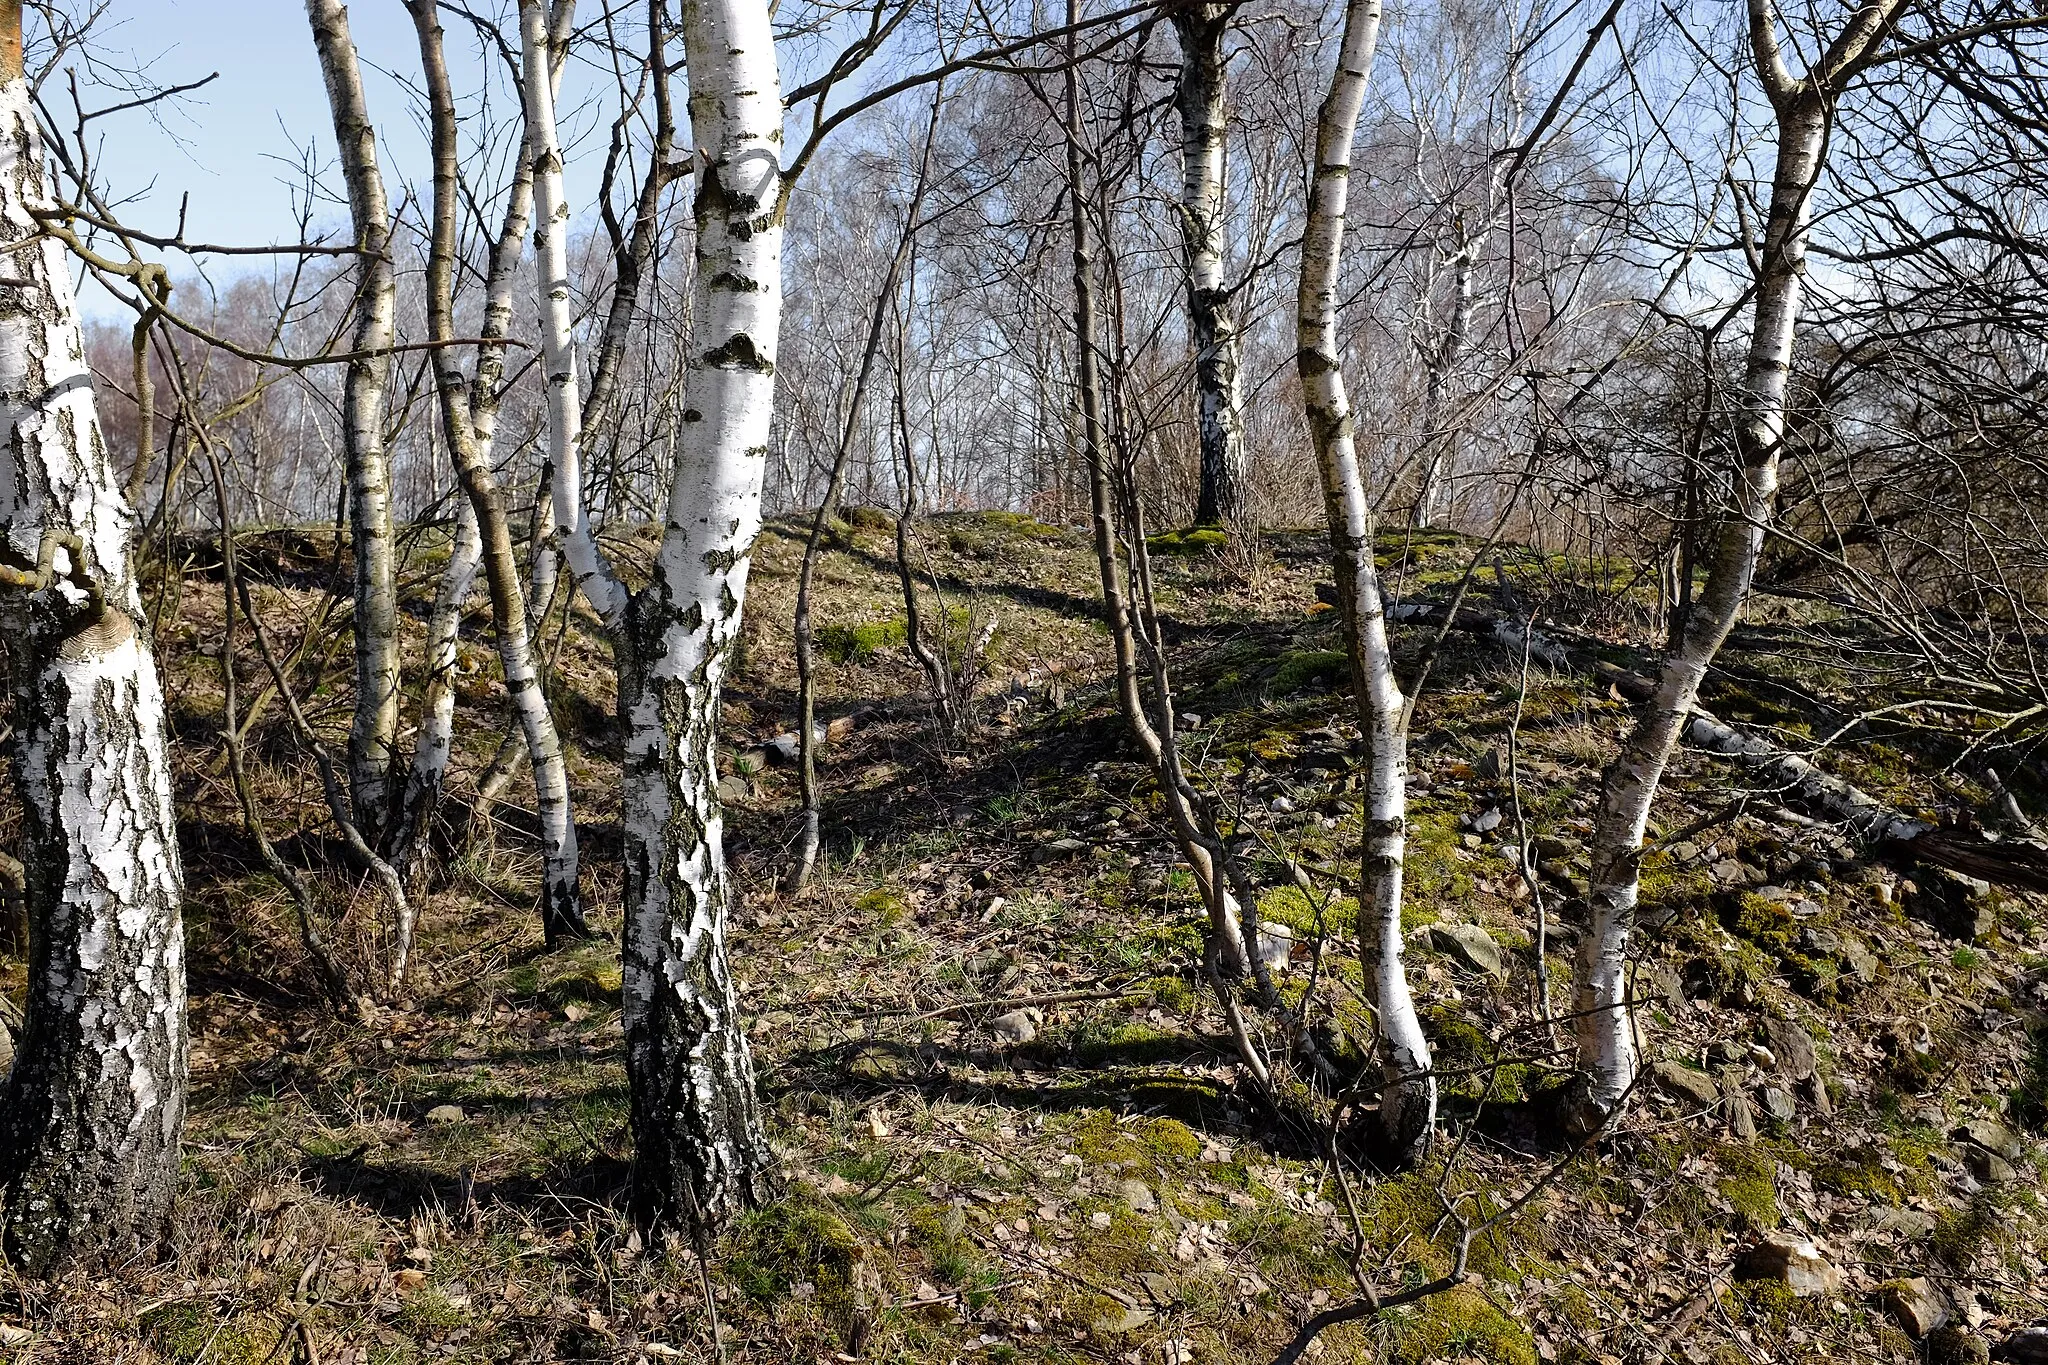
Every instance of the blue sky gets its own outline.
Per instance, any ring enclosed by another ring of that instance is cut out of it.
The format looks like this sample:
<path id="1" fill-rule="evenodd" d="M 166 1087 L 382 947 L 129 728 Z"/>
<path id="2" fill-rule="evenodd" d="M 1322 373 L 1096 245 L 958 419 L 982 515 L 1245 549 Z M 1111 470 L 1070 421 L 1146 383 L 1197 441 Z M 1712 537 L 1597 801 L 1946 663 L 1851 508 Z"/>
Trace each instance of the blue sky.
<path id="1" fill-rule="evenodd" d="M 331 173 L 334 143 L 325 93 L 303 6 L 295 0 L 114 0 L 98 32 L 97 47 L 117 63 L 142 68 L 157 85 L 184 84 L 218 70 L 219 79 L 154 114 L 128 112 L 103 121 L 95 154 L 107 183 L 117 196 L 135 198 L 121 213 L 138 227 L 167 234 L 175 228 L 180 196 L 190 193 L 186 238 L 240 246 L 296 240 L 291 170 L 309 139 L 323 168 Z M 415 31 L 399 0 L 354 0 L 349 11 L 391 193 L 397 200 L 402 180 L 424 185 L 427 149 L 402 79 L 415 79 L 419 64 Z M 565 139 L 571 140 L 570 201 L 582 205 L 594 195 L 605 130 L 590 113 L 570 113 L 610 78 L 572 61 L 563 93 Z M 466 33 L 450 25 L 447 43 L 458 93 L 476 83 L 474 42 Z M 73 59 L 87 108 L 116 103 L 125 96 L 91 88 L 90 66 Z M 43 91 L 60 122 L 68 122 L 70 99 L 60 70 Z M 315 216 L 329 228 L 345 227 L 344 207 L 327 203 Z M 96 313 L 107 300 L 87 304 Z"/>

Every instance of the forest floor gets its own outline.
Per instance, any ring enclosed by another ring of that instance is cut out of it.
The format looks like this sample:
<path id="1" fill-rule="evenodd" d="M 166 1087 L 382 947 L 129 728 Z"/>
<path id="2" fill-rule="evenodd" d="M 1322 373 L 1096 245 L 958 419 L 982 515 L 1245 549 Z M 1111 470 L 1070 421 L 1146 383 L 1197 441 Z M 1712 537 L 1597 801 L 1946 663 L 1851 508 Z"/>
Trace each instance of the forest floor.
<path id="1" fill-rule="evenodd" d="M 1198 966 L 1201 914 L 1113 706 L 1088 544 L 1080 533 L 987 513 L 935 518 L 924 537 L 955 622 L 996 622 L 972 740 L 936 737 L 905 650 L 886 519 L 858 514 L 820 565 L 824 716 L 849 720 L 824 753 L 826 861 L 805 895 L 776 889 L 795 830 L 795 776 L 760 748 L 793 724 L 788 625 L 801 528 L 771 525 L 756 560 L 746 655 L 727 699 L 729 832 L 741 902 L 731 942 L 787 1192 L 711 1250 L 643 1243 L 623 1214 L 629 1143 L 618 1009 L 617 740 L 604 647 L 580 617 L 555 638 L 597 941 L 545 953 L 531 907 L 538 860 L 518 809 L 447 855 L 425 898 L 417 975 L 368 1022 L 332 1018 L 311 986 L 286 898 L 251 850 L 218 757 L 220 582 L 196 570 L 155 596 L 177 737 L 191 963 L 193 1093 L 174 1256 L 106 1278 L 40 1286 L 0 1277 L 1 1360 L 360 1364 L 443 1361 L 1266 1362 L 1321 1308 L 1430 1279 L 1449 1266 L 1457 1225 L 1498 1215 L 1458 1289 L 1324 1334 L 1309 1359 L 1403 1362 L 1909 1361 L 1921 1352 L 1901 1325 L 1939 1300 L 1957 1326 L 1931 1352 L 1964 1361 L 2048 1315 L 2042 1133 L 2048 1114 L 2048 908 L 1882 857 L 1756 793 L 1726 760 L 1688 751 L 1675 763 L 1657 826 L 1681 834 L 1646 863 L 1641 1019 L 1655 1078 L 1591 1151 L 1562 1142 L 1542 1100 L 1566 1063 L 1569 962 L 1592 799 L 1628 709 L 1592 662 L 1639 666 L 1652 623 L 1635 585 L 1566 558 L 1489 552 L 1473 601 L 1542 612 L 1577 663 L 1556 668 L 1464 630 L 1449 636 L 1415 719 L 1408 913 L 1411 974 L 1444 1077 L 1443 1137 L 1419 1170 L 1333 1174 L 1318 1136 L 1273 1120 L 1252 1096 Z M 1297 859 L 1321 888 L 1356 868 L 1358 752 L 1318 538 L 1305 533 L 1157 558 L 1192 761 L 1233 810 L 1272 919 L 1296 930 L 1286 992 L 1314 990 L 1320 1040 L 1342 1058 L 1363 1030 L 1350 901 L 1292 887 L 1276 855 Z M 1872 658 L 1816 646 L 1810 607 L 1768 601 L 1750 615 L 1706 697 L 1718 716 L 1796 746 L 1869 703 Z M 1926 734 L 1867 722 L 1819 760 L 1888 803 L 1950 821 L 1990 805 Z M 298 677 L 315 678 L 345 633 L 346 601 L 321 617 L 331 566 L 312 531 L 250 546 L 277 638 L 311 638 Z M 293 859 L 333 868 L 310 762 L 269 711 L 254 726 L 273 834 Z M 1381 545 L 1394 592 L 1441 600 L 1475 547 L 1440 535 Z M 467 639 L 461 791 L 498 743 L 486 615 Z M 382 950 L 376 894 L 337 871 L 320 881 L 344 956 L 370 973 Z M 1742 1272 L 1741 1254 L 1771 1235 L 1810 1240 L 1827 1265 L 1815 1294 Z M 310 697 L 321 726 L 345 725 L 345 644 Z M 432 591 L 433 551 L 417 547 L 416 618 Z M 1539 875 L 1519 871 L 1517 827 L 1538 839 Z M 1402 626 L 1396 644 L 1411 659 L 1429 631 Z"/>

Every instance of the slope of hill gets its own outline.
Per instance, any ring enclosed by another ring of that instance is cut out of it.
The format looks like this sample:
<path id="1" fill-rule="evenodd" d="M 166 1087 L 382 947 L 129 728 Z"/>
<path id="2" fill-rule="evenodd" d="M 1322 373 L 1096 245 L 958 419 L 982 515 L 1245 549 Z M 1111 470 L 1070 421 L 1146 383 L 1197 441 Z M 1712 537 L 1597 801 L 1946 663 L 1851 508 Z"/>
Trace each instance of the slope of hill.
<path id="1" fill-rule="evenodd" d="M 219 584 L 200 575 L 167 586 L 166 679 L 177 712 L 193 977 L 194 1101 L 177 1258 L 105 1281 L 46 1288 L 0 1279 L 0 1319 L 30 1335 L 0 1350 L 14 1361 L 962 1361 L 1253 1362 L 1270 1360 L 1308 1317 L 1370 1286 L 1389 1294 L 1445 1272 L 1462 1228 L 1485 1223 L 1459 1287 L 1321 1336 L 1308 1358 L 1399 1362 L 1977 1360 L 1992 1346 L 2029 1361 L 2026 1327 L 2048 1317 L 2041 1135 L 2048 1118 L 2048 913 L 2041 898 L 1856 842 L 1756 770 L 1688 749 L 1659 805 L 1638 987 L 1650 1082 L 1592 1150 L 1565 1144 L 1543 1100 L 1569 1060 L 1569 968 L 1589 813 L 1651 622 L 1625 584 L 1591 566 L 1525 552 L 1490 556 L 1473 604 L 1507 617 L 1538 603 L 1556 650 L 1453 629 L 1418 709 L 1411 766 L 1410 968 L 1446 1087 L 1443 1138 L 1417 1171 L 1332 1168 L 1328 1137 L 1266 1112 L 1248 1090 L 1199 965 L 1201 915 L 1110 697 L 1089 547 L 1078 533 L 985 513 L 933 519 L 927 573 L 959 620 L 993 622 L 974 738 L 949 743 L 932 732 L 905 649 L 887 520 L 867 513 L 841 528 L 819 571 L 824 690 L 827 859 L 811 892 L 776 890 L 795 828 L 796 779 L 774 752 L 795 711 L 788 622 L 800 530 L 771 526 L 756 564 L 746 659 L 728 698 L 727 798 L 743 905 L 733 942 L 787 1191 L 713 1248 L 644 1245 L 623 1215 L 627 1146 L 613 942 L 544 954 L 529 905 L 537 867 L 516 802 L 447 844 L 425 909 L 414 992 L 364 1021 L 331 1018 L 309 985 L 286 898 L 250 850 L 219 768 Z M 1356 874 L 1358 750 L 1314 535 L 1272 534 L 1261 547 L 1191 545 L 1156 560 L 1192 762 L 1227 802 L 1265 886 L 1264 916 L 1293 930 L 1285 990 L 1314 993 L 1319 1042 L 1341 1060 L 1367 1032 L 1344 883 Z M 1791 609 L 1763 605 L 1745 626 L 1705 699 L 1722 721 L 1791 747 L 1829 734 L 1868 702 Z M 617 930 L 617 785 L 605 650 L 576 617 L 554 638 L 595 922 Z M 1816 760 L 1881 801 L 1935 823 L 1994 807 L 1933 742 L 1870 720 Z M 286 856 L 328 866 L 311 763 L 267 712 L 253 726 Z M 1440 602 L 1473 547 L 1445 536 L 1381 547 L 1396 592 Z M 292 641 L 318 612 L 326 566 L 279 547 L 263 602 Z M 321 882 L 343 953 L 367 964 L 378 948 L 375 894 L 337 871 Z M 477 634 L 465 684 L 465 783 L 495 750 L 490 649 Z M 1412 659 L 1431 627 L 1407 625 L 1397 643 Z M 346 724 L 332 685 L 317 723 Z"/>

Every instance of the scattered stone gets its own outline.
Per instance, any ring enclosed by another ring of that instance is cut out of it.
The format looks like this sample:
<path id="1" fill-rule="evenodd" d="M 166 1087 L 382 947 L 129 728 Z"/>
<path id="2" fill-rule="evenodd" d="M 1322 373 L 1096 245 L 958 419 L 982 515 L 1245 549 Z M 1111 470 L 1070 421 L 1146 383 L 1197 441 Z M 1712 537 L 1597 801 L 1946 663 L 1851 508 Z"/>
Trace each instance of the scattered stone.
<path id="1" fill-rule="evenodd" d="M 1471 832 L 1483 835 L 1492 832 L 1502 823 L 1503 816 L 1500 807 L 1489 807 L 1487 810 L 1469 819 L 1467 827 Z"/>
<path id="2" fill-rule="evenodd" d="M 900 1049 L 880 1042 L 865 1044 L 852 1056 L 847 1065 L 847 1073 L 851 1078 L 872 1084 L 883 1085 L 895 1083 L 906 1078 L 910 1070 L 908 1059 Z"/>
<path id="3" fill-rule="evenodd" d="M 1699 858 L 1700 850 L 1697 844 L 1689 841 L 1681 841 L 1671 846 L 1668 851 L 1668 856 L 1672 861 L 1682 864 L 1690 864 Z"/>
<path id="4" fill-rule="evenodd" d="M 1948 1325 L 1931 1332 L 1926 1341 L 1925 1359 L 1929 1365 L 1988 1365 L 1990 1354 L 1988 1344 L 1980 1338 L 1958 1326 Z"/>
<path id="5" fill-rule="evenodd" d="M 1744 879 L 1744 872 L 1741 864 L 1733 858 L 1717 860 L 1709 867 L 1709 874 L 1715 882 L 1725 885 L 1740 884 Z"/>
<path id="6" fill-rule="evenodd" d="M 1964 1156 L 1965 1165 L 1973 1177 L 1985 1185 L 2000 1184 L 2012 1181 L 2017 1175 L 2013 1165 L 1995 1152 L 1972 1146 L 1967 1149 Z"/>
<path id="7" fill-rule="evenodd" d="M 1912 879 L 1900 882 L 1903 906 L 1907 913 L 1947 936 L 1965 941 L 1974 941 L 1992 932 L 1998 919 L 1999 896 L 1987 882 L 1943 868 L 1920 867 Z"/>
<path id="8" fill-rule="evenodd" d="M 1876 1297 L 1879 1305 L 1903 1331 L 1916 1340 L 1923 1339 L 1946 1324 L 1951 1316 L 1948 1302 L 1926 1277 L 1915 1277 L 1910 1279 L 1892 1280 L 1878 1287 Z"/>
<path id="9" fill-rule="evenodd" d="M 1953 1136 L 1970 1142 L 2009 1161 L 2017 1160 L 2022 1150 L 2019 1138 L 2002 1124 L 1990 1119 L 1981 1119 L 1968 1122 L 1954 1132 Z"/>
<path id="10" fill-rule="evenodd" d="M 1837 1292 L 1842 1284 L 1842 1271 L 1828 1261 L 1813 1241 L 1786 1234 L 1774 1234 L 1741 1254 L 1736 1261 L 1735 1272 L 1738 1279 L 1773 1281 L 1784 1284 L 1794 1295 L 1802 1297 Z"/>
<path id="11" fill-rule="evenodd" d="M 1796 1115 L 1797 1109 L 1795 1100 L 1789 1092 L 1775 1085 L 1762 1088 L 1759 1098 L 1765 1113 L 1776 1122 L 1789 1123 Z"/>
<path id="12" fill-rule="evenodd" d="M 2019 1329 L 2003 1342 L 1996 1353 L 1997 1358 L 2012 1365 L 2048 1365 L 2048 1327 L 2034 1326 Z"/>
<path id="13" fill-rule="evenodd" d="M 1659 1087 L 1672 1096 L 1702 1106 L 1711 1105 L 1720 1098 L 1719 1088 L 1710 1076 L 1674 1060 L 1666 1059 L 1652 1064 L 1652 1075 Z"/>
<path id="14" fill-rule="evenodd" d="M 1276 814 L 1290 814 L 1295 812 L 1296 808 L 1295 803 L 1288 797 L 1284 795 L 1275 795 L 1268 803 L 1269 811 Z"/>
<path id="15" fill-rule="evenodd" d="M 1050 841 L 1040 846 L 1043 854 L 1047 859 L 1074 857 L 1089 851 L 1089 845 L 1083 840 L 1069 836 Z"/>
<path id="16" fill-rule="evenodd" d="M 1006 1046 L 1018 1046 L 1031 1042 L 1036 1036 L 1038 1027 L 1043 1021 L 1042 1012 L 1034 1007 L 1024 1007 L 998 1016 L 991 1021 L 990 1028 L 995 1037 Z"/>
<path id="17" fill-rule="evenodd" d="M 1154 1191 L 1142 1181 L 1132 1178 L 1125 1178 L 1119 1186 L 1120 1195 L 1133 1213 L 1146 1214 L 1157 1212 L 1159 1205 Z"/>
<path id="18" fill-rule="evenodd" d="M 447 1126 L 463 1122 L 467 1115 L 459 1105 L 445 1104 L 429 1109 L 424 1117 L 427 1123 L 434 1126 Z"/>
<path id="19" fill-rule="evenodd" d="M 1877 978 L 1879 966 L 1878 959 L 1865 944 L 1854 938 L 1844 938 L 1840 950 L 1840 961 L 1858 983 L 1866 985 L 1874 983 Z"/>
<path id="20" fill-rule="evenodd" d="M 1726 1102 L 1726 1107 L 1731 1133 L 1740 1140 L 1751 1141 L 1757 1138 L 1759 1134 L 1752 1107 L 1747 1096 L 1738 1089 L 1731 1087 Z"/>
<path id="21" fill-rule="evenodd" d="M 1183 713 L 1180 718 L 1180 725 L 1187 730 L 1197 730 L 1203 725 L 1204 717 L 1195 713 Z"/>
<path id="22" fill-rule="evenodd" d="M 1268 971 L 1285 971 L 1289 967 L 1294 943 L 1294 932 L 1288 925 L 1275 922 L 1261 922 L 1260 929 L 1259 958 Z"/>
<path id="23" fill-rule="evenodd" d="M 767 740 L 763 747 L 765 752 L 775 760 L 787 764 L 795 764 L 800 756 L 800 737 L 792 733 L 782 733 L 774 736 Z"/>
<path id="24" fill-rule="evenodd" d="M 1891 1236 L 1905 1242 L 1913 1241 L 1930 1234 L 1936 1225 L 1935 1216 L 1925 1210 L 1910 1208 L 1891 1208 L 1881 1211 L 1872 1225 L 1872 1231 L 1881 1236 Z"/>
<path id="25" fill-rule="evenodd" d="M 1497 977 L 1505 977 L 1505 971 L 1499 945 L 1484 928 L 1471 924 L 1453 923 L 1430 925 L 1431 944 L 1438 950 L 1455 958 L 1471 969 Z"/>
<path id="26" fill-rule="evenodd" d="M 1795 1081 L 1804 1080 L 1816 1074 L 1817 1060 L 1814 1040 L 1794 1021 L 1773 1018 L 1765 1021 L 1764 1029 L 1771 1053 L 1775 1054 L 1776 1070 Z"/>
<path id="27" fill-rule="evenodd" d="M 718 799 L 723 804 L 737 804 L 750 799 L 753 793 L 753 784 L 743 776 L 733 774 L 720 778 L 717 788 Z"/>
<path id="28" fill-rule="evenodd" d="M 1777 1057 L 1770 1049 L 1758 1044 L 1751 1044 L 1741 1050 L 1740 1057 L 1764 1069 L 1776 1069 L 1778 1062 Z"/>
<path id="29" fill-rule="evenodd" d="M 1551 835 L 1540 835 L 1533 840 L 1533 845 L 1536 856 L 1542 860 L 1567 861 L 1582 851 L 1580 845 L 1574 841 Z"/>

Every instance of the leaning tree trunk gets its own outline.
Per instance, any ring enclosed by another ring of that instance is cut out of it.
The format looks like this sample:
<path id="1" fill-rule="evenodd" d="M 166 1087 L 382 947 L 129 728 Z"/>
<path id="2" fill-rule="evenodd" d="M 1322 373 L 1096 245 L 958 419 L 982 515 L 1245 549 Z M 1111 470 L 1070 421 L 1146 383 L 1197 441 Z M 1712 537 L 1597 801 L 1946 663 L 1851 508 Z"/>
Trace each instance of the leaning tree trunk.
<path id="1" fill-rule="evenodd" d="M 1437 1092 L 1431 1056 L 1405 977 L 1401 916 L 1405 851 L 1406 738 L 1403 694 L 1395 676 L 1372 544 L 1372 516 L 1356 452 L 1353 420 L 1339 358 L 1336 292 L 1348 197 L 1348 171 L 1381 16 L 1380 0 L 1350 0 L 1338 64 L 1318 119 L 1316 166 L 1304 236 L 1298 302 L 1298 371 L 1323 488 L 1339 604 L 1369 765 L 1361 885 L 1361 948 L 1378 1015 L 1384 1079 L 1380 1109 L 1382 1133 L 1396 1152 L 1412 1156 L 1427 1144 L 1434 1125 Z"/>
<path id="2" fill-rule="evenodd" d="M 326 85 L 359 254 L 352 350 L 359 355 L 345 367 L 342 417 L 354 575 L 355 701 L 348 747 L 348 769 L 356 824 L 374 846 L 384 837 L 392 812 L 388 787 L 394 766 L 400 681 L 390 471 L 384 433 L 386 395 L 395 327 L 396 287 L 390 248 L 390 215 L 345 3 L 340 0 L 305 0 Z"/>
<path id="3" fill-rule="evenodd" d="M 1616 1109 L 1636 1083 L 1638 1052 L 1628 988 L 1628 947 L 1639 891 L 1639 858 L 1654 796 L 1705 674 L 1731 630 L 1746 597 L 1772 514 L 1787 427 L 1789 385 L 1810 232 L 1810 198 L 1823 166 L 1833 101 L 1889 34 L 1907 0 L 1861 0 L 1810 72 L 1796 80 L 1787 72 L 1775 31 L 1775 6 L 1751 0 L 1749 22 L 1755 65 L 1777 119 L 1777 149 L 1767 221 L 1758 258 L 1755 315 L 1741 389 L 1732 498 L 1710 550 L 1707 580 L 1687 613 L 1682 638 L 1662 664 L 1656 691 L 1604 776 L 1590 852 L 1590 930 L 1582 942 L 1575 983 L 1579 1061 L 1585 1080 L 1565 1114 L 1569 1128 L 1594 1128 Z"/>
<path id="4" fill-rule="evenodd" d="M 429 339 L 440 345 L 434 359 L 443 433 L 467 501 L 491 602 L 493 630 L 511 708 L 531 759 L 543 849 L 542 926 L 548 944 L 587 935 L 579 887 L 579 850 L 561 742 L 542 687 L 529 632 L 529 616 L 504 497 L 490 462 L 512 298 L 532 197 L 530 161 L 515 174 L 502 227 L 492 247 L 486 278 L 481 354 L 475 381 L 463 370 L 455 340 L 454 287 L 459 144 L 456 115 L 437 7 L 432 0 L 408 0 L 418 29 L 431 113 L 434 192 L 432 230 L 427 274 Z"/>
<path id="5" fill-rule="evenodd" d="M 771 22 L 764 0 L 700 0 L 685 7 L 683 27 L 693 142 L 699 150 L 696 220 L 697 271 L 683 423 L 666 531 L 648 588 L 629 595 L 597 547 L 580 489 L 576 389 L 560 153 L 544 63 L 546 26 L 538 0 L 521 0 L 525 95 L 532 136 L 555 507 L 570 573 L 613 634 L 623 727 L 624 1032 L 635 1146 L 635 1215 L 648 1226 L 715 1227 L 767 1196 L 773 1166 L 725 943 L 732 898 L 717 790 L 716 746 L 722 682 L 739 634 L 769 445 L 784 216 L 780 155 L 782 112 Z"/>
<path id="6" fill-rule="evenodd" d="M 1223 200 L 1226 138 L 1224 38 L 1236 4 L 1205 3 L 1173 12 L 1182 51 L 1181 75 L 1176 100 L 1181 119 L 1183 179 L 1181 227 L 1196 364 L 1195 378 L 1199 420 L 1200 486 L 1196 523 L 1207 525 L 1236 520 L 1241 515 L 1246 469 L 1239 378 L 1239 337 L 1234 299 L 1223 273 Z"/>
<path id="7" fill-rule="evenodd" d="M 40 230 L 32 211 L 52 204 L 32 97 L 21 70 L 19 0 L 0 3 L 0 237 L 11 278 L 0 296 L 0 424 L 4 424 L 5 478 L 1 478 L 0 627 L 7 638 L 15 691 L 11 753 L 21 796 L 30 930 L 26 1015 L 0 1111 L 0 1181 L 7 1193 L 0 1234 L 7 1260 L 38 1276 L 75 1262 L 125 1260 L 153 1249 L 164 1235 L 176 1184 L 187 1075 L 181 881 L 161 692 L 127 552 L 132 516 L 100 430 L 66 260 L 55 240 L 24 246 Z"/>

